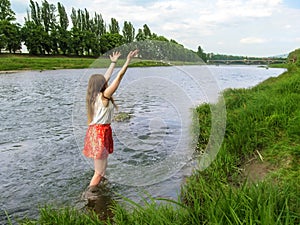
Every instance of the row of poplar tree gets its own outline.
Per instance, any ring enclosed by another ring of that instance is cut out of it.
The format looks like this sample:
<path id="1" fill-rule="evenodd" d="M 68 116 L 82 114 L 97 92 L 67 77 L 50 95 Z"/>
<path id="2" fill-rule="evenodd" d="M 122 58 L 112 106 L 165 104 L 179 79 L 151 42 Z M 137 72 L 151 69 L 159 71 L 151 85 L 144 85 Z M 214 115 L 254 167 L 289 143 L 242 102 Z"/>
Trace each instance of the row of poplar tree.
<path id="1" fill-rule="evenodd" d="M 173 39 L 169 40 L 163 36 L 159 36 L 151 31 L 146 24 L 136 32 L 136 30 L 131 22 L 125 21 L 121 30 L 119 23 L 115 18 L 111 18 L 110 23 L 107 25 L 103 19 L 101 14 L 95 12 L 92 16 L 85 8 L 84 10 L 72 8 L 70 19 L 73 26 L 69 30 L 70 22 L 64 6 L 58 2 L 57 5 L 50 4 L 45 0 L 40 3 L 31 0 L 25 21 L 23 26 L 15 22 L 16 21 L 15 14 L 11 8 L 11 4 L 9 0 L 0 0 L 0 54 L 2 49 L 14 53 L 18 52 L 21 48 L 21 42 L 25 45 L 30 54 L 38 55 L 53 54 L 72 55 L 81 56 L 85 55 L 92 56 L 99 56 L 116 47 L 129 43 L 150 40 L 164 42 L 164 45 L 168 45 L 176 46 L 173 55 L 176 53 L 178 58 L 182 56 L 177 55 L 184 49 L 185 57 L 191 58 L 192 51 L 184 48 Z M 202 58 L 205 54 L 199 45 L 197 54 Z"/>
<path id="2" fill-rule="evenodd" d="M 1 49 L 5 49 L 11 52 L 15 52 L 21 49 L 22 40 L 31 54 L 52 54 L 99 55 L 117 46 L 127 43 L 149 39 L 168 41 L 165 37 L 158 36 L 150 31 L 149 27 L 145 24 L 142 29 L 138 29 L 137 35 L 131 22 L 125 21 L 123 25 L 122 36 L 120 33 L 120 27 L 118 22 L 115 18 L 111 18 L 110 24 L 107 26 L 101 14 L 96 13 L 92 16 L 86 9 L 82 10 L 80 9 L 76 10 L 73 8 L 70 18 L 73 26 L 70 30 L 68 29 L 70 22 L 64 6 L 60 3 L 57 3 L 57 6 L 50 4 L 45 0 L 40 5 L 36 2 L 30 0 L 29 10 L 25 19 L 25 23 L 22 27 L 17 23 L 13 23 L 16 19 L 15 14 L 11 9 L 11 5 L 9 0 L 0 0 L 0 6 L 1 10 L 0 19 L 0 45 Z"/>

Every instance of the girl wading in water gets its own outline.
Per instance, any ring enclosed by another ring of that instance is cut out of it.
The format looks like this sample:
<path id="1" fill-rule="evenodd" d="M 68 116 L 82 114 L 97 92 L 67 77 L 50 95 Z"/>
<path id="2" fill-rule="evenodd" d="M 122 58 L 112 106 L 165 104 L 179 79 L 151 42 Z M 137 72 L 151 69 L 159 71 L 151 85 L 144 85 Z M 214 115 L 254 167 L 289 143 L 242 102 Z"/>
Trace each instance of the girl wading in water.
<path id="1" fill-rule="evenodd" d="M 129 51 L 126 61 L 114 80 L 113 80 L 109 86 L 108 83 L 116 63 L 121 54 L 120 52 L 113 52 L 110 56 L 111 63 L 105 75 L 97 74 L 92 75 L 89 80 L 88 85 L 86 98 L 87 116 L 89 125 L 86 133 L 83 154 L 89 158 L 93 158 L 94 162 L 94 174 L 90 182 L 89 187 L 96 187 L 104 176 L 107 166 L 107 159 L 109 154 L 113 153 L 113 145 L 112 130 L 110 125 L 112 120 L 115 104 L 112 96 L 117 89 L 123 77 L 132 58 L 136 56 L 139 50 Z"/>

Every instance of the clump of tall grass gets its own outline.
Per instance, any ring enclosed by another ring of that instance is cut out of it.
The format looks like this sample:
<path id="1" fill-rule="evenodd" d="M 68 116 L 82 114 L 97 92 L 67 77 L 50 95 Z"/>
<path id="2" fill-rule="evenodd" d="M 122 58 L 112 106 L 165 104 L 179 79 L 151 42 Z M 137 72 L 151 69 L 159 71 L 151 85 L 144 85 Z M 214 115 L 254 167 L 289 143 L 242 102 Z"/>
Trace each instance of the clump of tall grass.
<path id="1" fill-rule="evenodd" d="M 26 225 L 49 225 L 81 225 L 85 224 L 98 225 L 105 224 L 103 220 L 102 222 L 95 213 L 91 211 L 85 212 L 81 212 L 77 209 L 69 207 L 62 208 L 58 209 L 52 208 L 54 207 L 46 206 L 48 207 L 40 208 L 40 214 L 38 219 L 34 220 L 27 219 L 19 222 L 21 223 L 19 224 Z"/>
<path id="2" fill-rule="evenodd" d="M 125 199 L 130 205 L 131 210 L 125 209 L 125 207 L 120 205 L 116 205 L 114 209 L 115 215 L 112 221 L 107 224 L 151 224 L 155 225 L 160 224 L 175 224 L 179 225 L 186 224 L 187 219 L 190 215 L 185 205 L 175 201 L 166 199 L 155 199 L 148 196 L 144 200 L 142 204 L 138 204 L 129 199 Z M 164 204 L 168 202 L 170 204 Z"/>
<path id="3" fill-rule="evenodd" d="M 185 190 L 186 204 L 189 205 L 190 219 L 191 219 L 190 224 L 297 224 L 299 221 L 299 214 L 297 214 L 294 196 L 289 193 L 295 193 L 295 190 L 292 190 L 288 184 L 283 188 L 271 184 L 267 182 L 261 182 L 256 185 L 249 185 L 246 181 L 242 186 L 237 188 L 220 181 L 217 177 L 215 181 L 208 183 L 204 176 L 200 175 L 197 179 L 192 180 Z"/>

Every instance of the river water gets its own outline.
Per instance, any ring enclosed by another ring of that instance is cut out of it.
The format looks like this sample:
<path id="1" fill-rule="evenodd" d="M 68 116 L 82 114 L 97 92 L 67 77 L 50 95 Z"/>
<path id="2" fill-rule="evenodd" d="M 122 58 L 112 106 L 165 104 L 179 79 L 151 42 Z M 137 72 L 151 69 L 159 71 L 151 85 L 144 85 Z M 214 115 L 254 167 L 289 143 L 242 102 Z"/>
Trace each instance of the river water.
<path id="1" fill-rule="evenodd" d="M 249 88 L 270 77 L 278 76 L 284 69 L 268 69 L 251 66 L 186 66 L 179 67 L 129 68 L 115 96 L 119 112 L 127 112 L 132 118 L 122 122 L 115 121 L 112 126 L 115 146 L 114 154 L 110 155 L 106 183 L 100 195 L 93 201 L 88 201 L 82 196 L 93 173 L 92 162 L 82 156 L 81 151 L 86 130 L 85 103 L 85 94 L 88 77 L 94 73 L 104 73 L 102 69 L 63 70 L 49 71 L 31 71 L 0 75 L 1 124 L 0 133 L 0 223 L 6 224 L 5 210 L 15 220 L 26 217 L 33 218 L 38 217 L 38 207 L 48 204 L 58 207 L 69 205 L 80 209 L 88 207 L 93 208 L 99 213 L 103 213 L 112 200 L 121 200 L 120 195 L 139 201 L 144 192 L 148 192 L 151 196 L 176 199 L 185 176 L 190 175 L 194 156 L 194 148 L 191 144 L 189 129 L 191 125 L 191 109 L 202 102 L 212 102 L 220 97 L 219 92 L 227 88 Z"/>

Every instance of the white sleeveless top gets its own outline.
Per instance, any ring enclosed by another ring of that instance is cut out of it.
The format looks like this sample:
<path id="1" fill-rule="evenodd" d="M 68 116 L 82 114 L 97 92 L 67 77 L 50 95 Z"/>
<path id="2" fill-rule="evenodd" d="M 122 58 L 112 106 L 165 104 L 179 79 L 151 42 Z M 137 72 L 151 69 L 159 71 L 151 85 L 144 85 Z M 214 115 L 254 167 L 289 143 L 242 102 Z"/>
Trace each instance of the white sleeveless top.
<path id="1" fill-rule="evenodd" d="M 90 125 L 95 124 L 110 124 L 112 120 L 114 111 L 114 107 L 113 103 L 109 100 L 107 107 L 104 106 L 101 99 L 101 94 L 99 94 L 96 99 L 94 109 L 94 116 L 92 121 L 90 124 Z"/>

